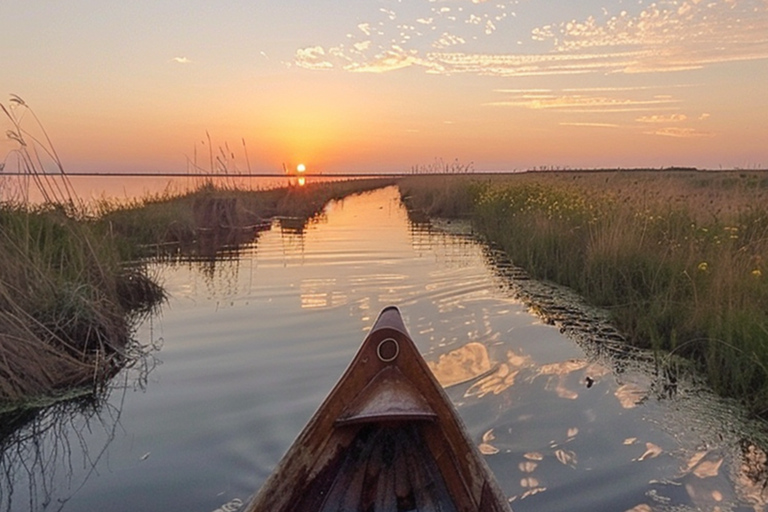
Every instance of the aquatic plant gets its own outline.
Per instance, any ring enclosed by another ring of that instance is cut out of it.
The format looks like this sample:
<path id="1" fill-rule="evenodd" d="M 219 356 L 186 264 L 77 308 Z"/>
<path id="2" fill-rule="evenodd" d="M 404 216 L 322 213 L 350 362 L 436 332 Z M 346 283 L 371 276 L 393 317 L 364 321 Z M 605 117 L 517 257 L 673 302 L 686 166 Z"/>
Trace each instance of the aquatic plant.
<path id="1" fill-rule="evenodd" d="M 125 203 L 103 201 L 97 206 L 95 223 L 101 225 L 103 230 L 115 234 L 123 256 L 130 259 L 146 256 L 168 254 L 168 251 L 196 255 L 203 253 L 213 255 L 218 249 L 235 247 L 251 242 L 260 230 L 267 229 L 273 217 L 290 217 L 304 223 L 321 212 L 329 201 L 391 184 L 392 180 L 372 179 L 358 180 L 316 182 L 300 187 L 289 186 L 262 190 L 243 190 L 227 186 L 217 187 L 208 181 L 195 189 L 177 194 L 168 193 Z"/>
<path id="2" fill-rule="evenodd" d="M 631 172 L 541 172 L 494 178 L 441 178 L 440 185 L 426 177 L 405 179 L 400 186 L 407 205 L 431 213 L 451 213 L 452 196 L 463 208 L 456 214 L 471 217 L 478 231 L 506 251 L 514 263 L 526 269 L 532 276 L 570 286 L 594 304 L 609 309 L 615 322 L 634 345 L 655 349 L 660 354 L 683 355 L 698 363 L 718 392 L 745 400 L 757 414 L 768 415 L 768 283 L 764 282 L 768 255 L 768 176 L 763 173 L 729 173 L 635 171 Z"/>
<path id="3" fill-rule="evenodd" d="M 11 201 L 27 205 L 30 197 L 29 185 L 31 181 L 45 204 L 56 204 L 72 213 L 82 210 L 83 204 L 77 196 L 69 181 L 57 152 L 46 130 L 30 106 L 20 96 L 12 94 L 7 105 L 0 103 L 0 108 L 9 127 L 6 131 L 6 137 L 17 146 L 6 154 L 0 166 L 0 172 L 15 171 L 14 179 L 6 177 L 0 185 L 0 201 Z M 22 120 L 26 117 L 32 117 L 32 126 Z M 52 167 L 54 172 L 45 172 Z"/>
<path id="4" fill-rule="evenodd" d="M 113 236 L 87 221 L 89 214 L 72 189 L 60 160 L 43 127 L 28 105 L 20 97 L 13 95 L 9 107 L 0 105 L 6 121 L 11 125 L 6 137 L 15 145 L 3 161 L 2 170 L 8 174 L 8 161 L 16 164 L 13 174 L 0 181 L 0 278 L 0 405 L 4 408 L 25 406 L 43 396 L 60 396 L 72 388 L 95 388 L 102 385 L 130 360 L 131 329 L 134 321 L 163 299 L 164 291 L 148 277 L 141 266 L 127 265 L 116 249 Z M 30 202 L 30 182 L 34 185 L 43 203 Z M 34 121 L 31 127 L 22 122 L 26 116 Z"/>
<path id="5" fill-rule="evenodd" d="M 99 235 L 88 225 L 70 218 L 55 208 L 21 209 L 5 206 L 0 212 L 0 311 L 0 402 L 19 402 L 42 395 L 56 394 L 71 387 L 100 385 L 126 362 L 126 347 L 131 341 L 131 329 L 135 320 L 164 298 L 164 291 L 138 267 L 125 266 L 108 238 Z"/>

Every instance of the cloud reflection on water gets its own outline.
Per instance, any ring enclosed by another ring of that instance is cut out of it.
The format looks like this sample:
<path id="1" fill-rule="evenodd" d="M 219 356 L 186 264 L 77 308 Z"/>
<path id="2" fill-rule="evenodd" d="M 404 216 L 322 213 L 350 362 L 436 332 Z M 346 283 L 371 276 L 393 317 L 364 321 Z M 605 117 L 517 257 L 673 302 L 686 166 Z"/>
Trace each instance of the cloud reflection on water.
<path id="1" fill-rule="evenodd" d="M 428 366 L 443 387 L 447 387 L 469 381 L 489 372 L 493 366 L 488 354 L 487 346 L 476 342 L 472 342 L 440 356 L 436 362 L 428 361 Z"/>
<path id="2" fill-rule="evenodd" d="M 277 372 L 282 386 L 270 383 L 270 399 L 279 402 L 285 389 L 301 388 L 305 373 L 324 373 L 323 358 L 333 359 L 359 341 L 347 331 L 339 333 L 339 324 L 365 329 L 384 301 L 397 301 L 406 316 L 406 324 L 448 395 L 454 400 L 475 441 L 492 465 L 517 512 L 580 508 L 651 511 L 734 509 L 736 503 L 763 503 L 764 464 L 757 450 L 741 449 L 734 459 L 734 414 L 684 388 L 675 397 L 658 393 L 651 360 L 626 349 L 618 332 L 605 322 L 605 316 L 583 306 L 574 296 L 533 281 L 467 237 L 439 233 L 432 225 L 406 228 L 387 225 L 387 209 L 393 208 L 392 216 L 403 221 L 390 190 L 354 200 L 355 208 L 337 203 L 327 217 L 328 224 L 303 231 L 301 243 L 285 243 L 280 233 L 266 232 L 238 275 L 252 275 L 251 287 L 232 300 L 249 303 L 242 320 L 227 315 L 222 327 L 241 321 L 252 337 L 255 306 L 283 301 L 259 327 L 285 323 L 295 332 L 298 325 L 313 324 L 300 356 L 280 338 L 281 346 L 271 349 L 304 372 Z M 251 366 L 270 353 L 264 345 L 243 368 L 243 375 L 256 374 Z M 219 380 L 247 357 L 228 362 Z M 328 334 L 324 345 L 317 340 L 320 327 Z M 290 309 L 292 316 L 279 317 L 279 311 Z M 279 417 L 284 404 L 269 412 Z M 351 341 L 337 344 L 340 334 Z"/>

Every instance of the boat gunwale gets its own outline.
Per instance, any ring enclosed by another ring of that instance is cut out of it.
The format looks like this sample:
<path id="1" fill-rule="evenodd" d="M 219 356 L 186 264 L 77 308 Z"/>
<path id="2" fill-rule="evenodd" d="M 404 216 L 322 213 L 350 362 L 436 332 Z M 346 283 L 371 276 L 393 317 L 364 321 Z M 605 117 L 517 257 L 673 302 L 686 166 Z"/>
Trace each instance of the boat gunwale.
<path id="1" fill-rule="evenodd" d="M 285 512 L 297 510 L 291 502 L 291 495 L 304 493 L 318 477 L 325 477 L 325 470 L 342 456 L 342 452 L 351 445 L 361 428 L 372 421 L 360 421 L 338 424 L 338 418 L 382 370 L 388 367 L 396 367 L 410 381 L 434 411 L 434 421 L 425 421 L 415 418 L 390 416 L 385 422 L 417 423 L 442 474 L 458 512 L 510 512 L 511 508 L 483 457 L 468 435 L 466 427 L 449 398 L 432 373 L 409 334 L 398 308 L 390 305 L 382 311 L 347 368 L 259 491 L 243 510 L 247 512 Z M 398 345 L 398 354 L 390 360 L 377 356 L 377 348 L 381 341 L 392 338 Z"/>

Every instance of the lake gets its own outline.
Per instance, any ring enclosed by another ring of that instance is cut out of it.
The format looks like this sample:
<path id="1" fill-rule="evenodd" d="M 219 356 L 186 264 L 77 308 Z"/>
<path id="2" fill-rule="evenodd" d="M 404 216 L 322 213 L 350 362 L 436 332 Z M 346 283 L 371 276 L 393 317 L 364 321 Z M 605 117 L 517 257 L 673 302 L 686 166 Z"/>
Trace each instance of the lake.
<path id="1" fill-rule="evenodd" d="M 455 222 L 410 223 L 394 187 L 330 203 L 324 214 L 303 229 L 275 222 L 250 245 L 211 260 L 155 263 L 151 269 L 171 295 L 161 312 L 137 328 L 136 337 L 151 353 L 119 376 L 102 404 L 53 407 L 5 440 L 0 465 L 0 506 L 7 510 L 126 511 L 233 511 L 261 485 L 345 369 L 382 307 L 397 305 L 414 340 L 450 396 L 516 511 L 608 511 L 763 510 L 767 506 L 765 454 L 752 443 L 760 434 L 734 403 L 712 397 L 699 383 L 658 373 L 652 356 L 624 348 L 601 312 L 590 308 L 566 290 L 530 280 L 494 250 L 474 240 L 468 225 Z"/>

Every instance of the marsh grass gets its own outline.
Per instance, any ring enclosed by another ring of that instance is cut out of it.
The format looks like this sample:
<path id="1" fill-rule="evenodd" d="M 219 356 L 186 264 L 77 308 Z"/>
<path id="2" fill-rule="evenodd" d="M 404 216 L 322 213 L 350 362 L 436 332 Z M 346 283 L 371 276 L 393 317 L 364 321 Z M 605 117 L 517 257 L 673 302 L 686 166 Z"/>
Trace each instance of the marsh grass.
<path id="1" fill-rule="evenodd" d="M 83 204 L 76 194 L 69 181 L 57 152 L 47 132 L 35 113 L 21 97 L 12 94 L 7 105 L 0 103 L 0 110 L 3 114 L 0 119 L 5 121 L 9 127 L 5 133 L 7 139 L 16 146 L 5 155 L 0 165 L 0 171 L 13 170 L 23 175 L 17 179 L 5 181 L 14 181 L 13 186 L 6 183 L 0 184 L 0 200 L 13 202 L 24 205 L 29 203 L 30 195 L 30 183 L 36 189 L 45 204 L 55 204 L 73 214 L 83 210 Z M 16 193 L 7 197 L 9 189 Z M 31 122 L 25 122 L 25 118 L 31 118 Z"/>
<path id="2" fill-rule="evenodd" d="M 89 225 L 72 219 L 54 209 L 29 210 L 6 207 L 0 210 L 0 311 L 0 402 L 21 402 L 43 395 L 54 395 L 72 387 L 103 385 L 126 361 L 127 347 L 131 342 L 131 325 L 163 298 L 163 291 L 138 267 L 125 268 L 110 241 L 94 232 Z"/>
<path id="3" fill-rule="evenodd" d="M 360 180 L 318 182 L 300 187 L 294 186 L 262 190 L 242 190 L 234 187 L 216 186 L 208 182 L 193 190 L 177 194 L 164 194 L 124 203 L 104 201 L 98 205 L 96 222 L 103 231 L 113 234 L 120 245 L 120 251 L 126 259 L 166 255 L 170 252 L 192 255 L 204 254 L 214 256 L 217 251 L 252 242 L 259 231 L 268 229 L 273 217 L 290 217 L 303 224 L 321 212 L 329 201 L 392 184 L 392 180 L 372 179 Z"/>
<path id="4" fill-rule="evenodd" d="M 25 407 L 41 397 L 65 396 L 72 388 L 98 389 L 131 359 L 131 330 L 134 322 L 164 298 L 163 290 L 138 266 L 126 266 L 115 246 L 113 237 L 88 221 L 88 212 L 74 192 L 47 134 L 28 105 L 19 96 L 12 96 L 8 107 L 0 104 L 5 121 L 11 125 L 6 134 L 15 147 L 6 155 L 0 170 L 7 170 L 9 162 L 20 175 L 0 181 L 0 284 L 0 408 Z M 32 186 L 45 202 L 34 206 L 29 200 Z"/>
<path id="5" fill-rule="evenodd" d="M 131 335 L 136 322 L 164 300 L 164 290 L 146 274 L 144 256 L 187 251 L 213 258 L 221 248 L 250 242 L 272 217 L 282 215 L 306 220 L 320 213 L 328 201 L 388 184 L 380 180 L 318 183 L 309 186 L 259 191 L 238 190 L 234 180 L 223 180 L 224 186 L 214 187 L 211 181 L 202 180 L 196 189 L 178 194 L 169 193 L 125 203 L 103 201 L 95 205 L 85 205 L 74 192 L 50 138 L 32 110 L 20 97 L 12 95 L 7 105 L 0 103 L 0 118 L 7 126 L 7 140 L 12 146 L 0 164 L 0 411 L 34 406 L 41 397 L 68 397 L 73 389 L 100 389 L 121 369 L 142 355 Z M 226 145 L 215 155 L 208 135 L 210 168 L 229 176 L 239 174 L 234 153 Z M 5 170 L 15 170 L 14 176 L 2 175 Z M 43 199 L 39 204 L 30 200 L 33 195 Z"/>
<path id="6" fill-rule="evenodd" d="M 610 310 L 614 321 L 634 345 L 656 350 L 660 357 L 683 356 L 698 363 L 717 392 L 742 399 L 756 414 L 768 415 L 768 200 L 768 173 L 635 171 L 631 172 L 594 172 L 532 173 L 489 179 L 456 178 L 448 184 L 444 176 L 439 185 L 428 177 L 404 179 L 400 187 L 408 207 L 430 213 L 470 216 L 481 233 L 504 249 L 514 263 L 526 269 L 532 276 L 570 286 L 594 304 Z M 456 193 L 458 213 L 444 205 Z"/>

